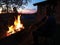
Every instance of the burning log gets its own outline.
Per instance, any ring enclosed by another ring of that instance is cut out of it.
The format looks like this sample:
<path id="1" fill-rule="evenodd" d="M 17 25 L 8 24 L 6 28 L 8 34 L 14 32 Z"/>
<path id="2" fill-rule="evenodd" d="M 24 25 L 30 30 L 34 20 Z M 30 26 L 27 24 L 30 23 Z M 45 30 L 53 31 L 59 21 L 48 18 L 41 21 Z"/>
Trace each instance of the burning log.
<path id="1" fill-rule="evenodd" d="M 31 33 L 29 33 L 24 29 L 14 34 L 11 34 L 11 35 L 4 38 L 0 39 L 0 45 L 18 45 L 19 44 L 24 45 L 28 45 L 32 43 L 32 37 Z M 28 42 L 28 43 L 27 44 L 27 42 Z"/>
<path id="2" fill-rule="evenodd" d="M 12 26 L 8 27 L 9 29 L 7 32 L 7 36 L 8 36 L 17 32 L 22 30 L 23 28 L 24 30 L 24 27 L 20 20 L 21 15 L 18 15 L 17 20 L 15 17 L 14 25 L 10 25 Z"/>
<path id="3" fill-rule="evenodd" d="M 1 39 L 0 42 L 1 45 L 16 45 L 22 42 L 23 38 L 25 35 L 25 31 L 20 31 L 7 37 Z"/>

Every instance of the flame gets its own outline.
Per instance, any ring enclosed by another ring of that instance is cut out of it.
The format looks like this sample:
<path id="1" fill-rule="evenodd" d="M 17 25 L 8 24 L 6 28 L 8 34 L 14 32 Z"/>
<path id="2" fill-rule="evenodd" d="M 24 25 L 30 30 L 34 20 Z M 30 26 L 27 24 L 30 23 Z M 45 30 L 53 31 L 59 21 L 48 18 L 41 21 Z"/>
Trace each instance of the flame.
<path id="1" fill-rule="evenodd" d="M 21 15 L 18 15 L 16 20 L 16 18 L 15 17 L 14 25 L 10 25 L 12 26 L 8 27 L 9 29 L 7 32 L 7 36 L 8 36 L 15 33 L 19 31 L 21 31 L 21 29 L 24 29 L 23 23 L 22 25 L 20 18 L 21 18 Z"/>
<path id="2" fill-rule="evenodd" d="M 2 8 L 0 6 L 0 15 L 2 12 Z"/>

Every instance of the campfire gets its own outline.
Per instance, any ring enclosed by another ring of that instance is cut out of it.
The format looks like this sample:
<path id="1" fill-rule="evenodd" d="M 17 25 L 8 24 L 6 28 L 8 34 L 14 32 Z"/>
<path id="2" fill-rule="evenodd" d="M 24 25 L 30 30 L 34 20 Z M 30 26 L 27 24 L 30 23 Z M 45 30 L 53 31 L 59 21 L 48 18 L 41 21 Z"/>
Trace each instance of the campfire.
<path id="1" fill-rule="evenodd" d="M 21 15 L 18 15 L 16 20 L 16 17 L 14 23 L 14 24 L 10 26 L 8 26 L 9 29 L 6 34 L 7 36 L 11 36 L 10 35 L 22 30 L 23 29 L 24 29 L 23 23 L 22 25 L 20 18 L 21 18 Z"/>

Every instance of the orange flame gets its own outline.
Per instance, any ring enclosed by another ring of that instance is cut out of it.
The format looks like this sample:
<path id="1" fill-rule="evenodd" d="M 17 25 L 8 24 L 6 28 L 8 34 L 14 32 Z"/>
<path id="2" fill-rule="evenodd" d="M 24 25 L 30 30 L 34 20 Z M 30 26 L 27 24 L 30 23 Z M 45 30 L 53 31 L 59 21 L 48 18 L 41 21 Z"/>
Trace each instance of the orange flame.
<path id="1" fill-rule="evenodd" d="M 7 32 L 7 36 L 8 36 L 15 33 L 19 31 L 21 31 L 21 29 L 25 29 L 24 28 L 23 24 L 22 24 L 20 19 L 21 15 L 18 15 L 16 20 L 16 18 L 15 17 L 14 25 L 10 25 L 12 26 L 8 27 L 9 29 Z"/>

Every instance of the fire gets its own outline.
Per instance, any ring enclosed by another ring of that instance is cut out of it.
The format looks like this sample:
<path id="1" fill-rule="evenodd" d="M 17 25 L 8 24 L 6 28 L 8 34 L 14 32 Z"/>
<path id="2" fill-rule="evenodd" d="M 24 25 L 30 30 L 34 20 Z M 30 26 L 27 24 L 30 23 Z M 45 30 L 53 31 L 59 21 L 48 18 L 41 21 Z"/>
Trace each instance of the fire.
<path id="1" fill-rule="evenodd" d="M 2 8 L 0 6 L 0 15 L 2 12 Z"/>
<path id="2" fill-rule="evenodd" d="M 9 29 L 7 32 L 7 36 L 8 36 L 15 33 L 19 31 L 21 31 L 21 29 L 24 29 L 23 23 L 22 25 L 20 18 L 21 18 L 21 15 L 18 15 L 16 20 L 16 18 L 15 17 L 14 25 L 10 25 L 12 26 L 8 27 Z"/>

